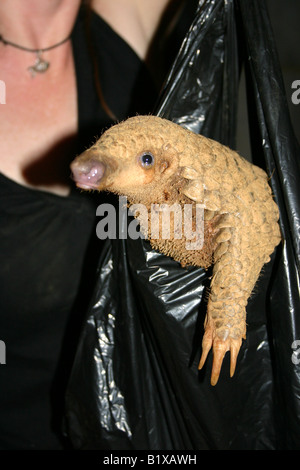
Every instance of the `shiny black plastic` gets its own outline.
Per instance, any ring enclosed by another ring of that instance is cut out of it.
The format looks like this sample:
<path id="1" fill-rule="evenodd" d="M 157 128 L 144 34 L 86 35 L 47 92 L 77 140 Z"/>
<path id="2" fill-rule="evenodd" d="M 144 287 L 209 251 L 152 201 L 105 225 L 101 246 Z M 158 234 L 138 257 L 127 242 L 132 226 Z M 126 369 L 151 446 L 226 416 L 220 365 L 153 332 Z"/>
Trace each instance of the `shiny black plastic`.
<path id="1" fill-rule="evenodd" d="M 237 116 L 237 94 L 241 63 L 245 68 L 253 162 L 266 169 L 279 208 L 283 241 L 264 268 L 247 307 L 247 337 L 240 350 L 235 376 L 229 379 L 229 359 L 226 354 L 218 385 L 210 386 L 211 354 L 203 371 L 197 370 L 201 349 L 207 288 L 210 273 L 198 268 L 183 269 L 174 261 L 150 249 L 148 241 L 125 239 L 107 241 L 98 269 L 98 279 L 82 333 L 67 394 L 67 414 L 68 432 L 76 449 L 217 450 L 300 449 L 300 304 L 299 300 L 300 154 L 290 121 L 277 54 L 264 0 L 201 0 L 193 23 L 172 68 L 156 111 L 160 115 L 230 146 L 235 147 Z M 127 221 L 124 215 L 119 224 L 126 230 Z"/>

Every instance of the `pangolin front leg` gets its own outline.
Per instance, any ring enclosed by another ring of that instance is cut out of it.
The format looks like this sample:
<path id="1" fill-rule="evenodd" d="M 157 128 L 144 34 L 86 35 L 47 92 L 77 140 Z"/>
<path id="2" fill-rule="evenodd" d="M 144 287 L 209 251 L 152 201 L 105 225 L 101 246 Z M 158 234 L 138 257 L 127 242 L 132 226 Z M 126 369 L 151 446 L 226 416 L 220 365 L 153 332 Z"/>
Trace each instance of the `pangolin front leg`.
<path id="1" fill-rule="evenodd" d="M 273 251 L 280 238 L 279 226 L 277 222 L 279 214 L 278 209 L 272 198 L 271 191 L 265 176 L 260 169 L 246 164 L 238 166 L 238 171 L 242 173 L 239 179 L 244 182 L 239 187 L 232 184 L 230 192 L 223 181 L 221 185 L 216 172 L 206 175 L 203 167 L 200 172 L 190 168 L 185 168 L 182 173 L 187 182 L 183 192 L 190 199 L 197 203 L 203 204 L 205 211 L 205 221 L 209 228 L 204 232 L 204 244 L 207 245 L 206 237 L 212 237 L 208 244 L 212 247 L 213 253 L 212 260 L 213 268 L 205 322 L 205 331 L 202 343 L 202 353 L 198 369 L 202 369 L 211 348 L 213 352 L 213 362 L 211 378 L 211 385 L 217 384 L 225 352 L 230 351 L 230 376 L 234 374 L 238 355 L 242 342 L 246 337 L 246 306 L 264 264 L 270 260 L 269 256 Z"/>
<path id="2" fill-rule="evenodd" d="M 203 367 L 210 349 L 213 348 L 213 364 L 211 376 L 211 384 L 215 385 L 218 380 L 224 356 L 227 351 L 230 351 L 230 376 L 233 376 L 235 370 L 237 357 L 243 340 L 246 336 L 246 307 L 247 301 L 253 287 L 249 274 L 245 273 L 244 267 L 249 266 L 249 260 L 245 257 L 243 257 L 241 247 L 242 243 L 241 239 L 237 234 L 237 227 L 234 229 L 228 229 L 222 232 L 219 236 L 223 240 L 219 245 L 215 255 L 215 259 L 205 322 L 205 331 L 202 343 L 202 354 L 199 365 L 199 370 Z"/>
<path id="3" fill-rule="evenodd" d="M 203 367 L 209 351 L 212 347 L 213 353 L 213 363 L 211 377 L 211 384 L 215 385 L 218 380 L 225 352 L 230 351 L 230 376 L 232 377 L 235 371 L 237 358 L 242 342 L 246 337 L 246 306 L 264 264 L 270 260 L 269 256 L 273 250 L 268 247 L 273 244 L 273 239 L 278 236 L 278 231 L 274 229 L 275 224 L 266 219 L 266 207 L 262 200 L 252 204 L 252 210 L 237 198 L 240 207 L 232 214 L 223 214 L 216 223 L 217 233 L 215 237 L 216 247 L 214 253 L 213 273 L 212 277 L 205 321 L 205 331 L 202 343 L 202 353 L 199 365 L 199 370 Z M 275 213 L 273 200 L 266 203 L 271 204 Z"/>

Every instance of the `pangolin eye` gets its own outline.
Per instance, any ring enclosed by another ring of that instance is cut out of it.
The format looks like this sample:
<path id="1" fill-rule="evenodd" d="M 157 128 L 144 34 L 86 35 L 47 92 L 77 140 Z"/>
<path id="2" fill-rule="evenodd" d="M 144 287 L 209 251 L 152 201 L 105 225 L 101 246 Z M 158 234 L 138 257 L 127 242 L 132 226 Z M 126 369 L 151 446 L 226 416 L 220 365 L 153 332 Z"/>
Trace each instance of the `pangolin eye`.
<path id="1" fill-rule="evenodd" d="M 142 166 L 147 169 L 152 167 L 154 163 L 154 156 L 149 152 L 144 152 L 140 157 L 140 161 Z"/>

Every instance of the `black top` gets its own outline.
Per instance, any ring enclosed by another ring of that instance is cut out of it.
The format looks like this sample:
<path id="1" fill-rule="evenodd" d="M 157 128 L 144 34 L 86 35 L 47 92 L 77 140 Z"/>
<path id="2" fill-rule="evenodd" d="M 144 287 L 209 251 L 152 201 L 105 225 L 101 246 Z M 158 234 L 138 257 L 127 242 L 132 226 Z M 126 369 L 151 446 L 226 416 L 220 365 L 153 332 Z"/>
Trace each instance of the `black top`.
<path id="1" fill-rule="evenodd" d="M 85 260 L 90 277 L 93 273 L 92 264 L 97 260 L 96 245 L 90 245 L 91 241 L 95 242 L 95 201 L 93 196 L 85 196 L 74 188 L 68 198 L 25 187 L 0 174 L 0 297 L 1 301 L 0 324 L 0 339 L 6 344 L 6 365 L 0 365 L 0 449 L 54 449 L 62 447 L 53 429 L 58 429 L 61 423 L 60 413 L 63 403 L 63 393 L 79 325 L 89 298 L 87 277 L 81 276 Z M 119 120 L 136 113 L 151 112 L 155 101 L 155 93 L 145 66 L 131 48 L 98 16 L 92 14 L 89 30 L 92 35 L 94 48 L 92 54 L 97 60 L 103 94 L 109 106 Z M 101 106 L 94 86 L 92 62 L 87 44 L 83 17 L 79 15 L 72 37 L 77 80 L 79 119 L 79 139 L 78 152 L 89 146 L 102 131 L 112 123 Z"/>

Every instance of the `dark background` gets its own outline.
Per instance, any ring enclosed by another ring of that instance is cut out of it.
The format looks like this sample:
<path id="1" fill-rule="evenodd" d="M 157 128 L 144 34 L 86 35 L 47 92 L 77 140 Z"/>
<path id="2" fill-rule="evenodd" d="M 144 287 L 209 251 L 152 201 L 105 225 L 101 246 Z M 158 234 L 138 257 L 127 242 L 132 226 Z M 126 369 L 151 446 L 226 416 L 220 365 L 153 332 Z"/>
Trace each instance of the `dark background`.
<path id="1" fill-rule="evenodd" d="M 300 103 L 297 105 L 293 104 L 291 99 L 292 93 L 296 90 L 291 88 L 293 81 L 300 80 L 300 0 L 266 0 L 267 5 L 277 48 L 283 76 L 288 105 L 294 130 L 298 140 L 300 143 Z M 239 153 L 245 157 L 250 159 L 247 112 L 245 105 L 245 89 L 243 79 L 241 83 L 240 94 L 239 123 L 238 128 L 237 149 Z"/>

